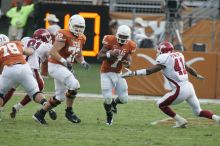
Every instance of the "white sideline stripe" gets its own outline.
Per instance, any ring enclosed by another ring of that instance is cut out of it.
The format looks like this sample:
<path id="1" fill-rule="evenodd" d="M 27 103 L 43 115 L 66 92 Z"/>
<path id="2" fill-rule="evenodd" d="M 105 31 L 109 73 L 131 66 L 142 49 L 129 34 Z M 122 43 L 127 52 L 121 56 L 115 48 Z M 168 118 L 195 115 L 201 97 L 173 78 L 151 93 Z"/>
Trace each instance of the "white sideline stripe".
<path id="1" fill-rule="evenodd" d="M 159 99 L 160 98 L 162 97 L 160 96 L 152 96 L 136 95 L 129 95 L 129 100 L 144 100 L 155 101 Z M 79 97 L 94 98 L 103 98 L 101 94 L 87 93 L 80 93 L 76 95 Z M 220 99 L 199 99 L 200 103 L 209 103 L 220 104 Z M 53 96 L 54 94 L 54 92 L 45 92 L 45 95 L 48 96 Z M 16 92 L 15 95 L 23 95 L 26 93 L 24 92 Z"/>

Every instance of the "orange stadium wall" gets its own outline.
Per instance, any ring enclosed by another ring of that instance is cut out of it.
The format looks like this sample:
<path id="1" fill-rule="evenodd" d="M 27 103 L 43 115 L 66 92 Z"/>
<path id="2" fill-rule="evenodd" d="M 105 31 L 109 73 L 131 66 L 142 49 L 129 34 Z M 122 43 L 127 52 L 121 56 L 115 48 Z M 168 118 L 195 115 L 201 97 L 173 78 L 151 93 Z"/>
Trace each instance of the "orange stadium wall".
<path id="1" fill-rule="evenodd" d="M 220 62 L 220 55 L 215 53 L 191 52 L 184 52 L 185 58 L 187 63 L 191 65 L 194 68 L 202 75 L 206 78 L 205 80 L 201 81 L 190 75 L 189 74 L 189 79 L 193 84 L 198 97 L 201 98 L 220 98 L 220 70 L 217 70 L 218 65 Z M 160 96 L 164 94 L 168 91 L 169 91 L 169 86 L 167 86 L 167 81 L 160 72 L 158 73 L 143 77 L 139 77 L 127 78 L 128 85 L 129 87 L 129 94 L 142 95 Z M 154 64 L 155 64 L 156 52 L 155 50 L 151 49 L 138 49 L 134 55 L 133 53 L 133 62 L 131 68 L 132 70 L 150 67 Z"/>
<path id="2" fill-rule="evenodd" d="M 218 58 L 217 67 L 217 74 L 218 76 L 217 75 L 216 89 L 216 98 L 220 99 L 220 54 L 218 54 Z"/>

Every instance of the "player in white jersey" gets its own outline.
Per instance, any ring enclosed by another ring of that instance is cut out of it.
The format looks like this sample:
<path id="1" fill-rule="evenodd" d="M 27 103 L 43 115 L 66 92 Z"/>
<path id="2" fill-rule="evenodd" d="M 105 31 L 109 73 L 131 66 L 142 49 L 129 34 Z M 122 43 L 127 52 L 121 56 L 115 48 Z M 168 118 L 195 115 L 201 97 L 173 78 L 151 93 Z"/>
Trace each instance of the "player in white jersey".
<path id="1" fill-rule="evenodd" d="M 162 42 L 157 49 L 157 56 L 156 60 L 157 64 L 152 67 L 146 69 L 142 69 L 134 71 L 129 70 L 121 75 L 123 76 L 121 77 L 139 76 L 152 74 L 162 70 L 163 75 L 167 78 L 172 88 L 172 91 L 165 94 L 162 98 L 157 101 L 157 105 L 160 109 L 163 112 L 167 115 L 176 120 L 176 124 L 173 128 L 185 128 L 187 123 L 187 120 L 182 117 L 174 112 L 170 107 L 170 105 L 178 104 L 186 100 L 186 101 L 191 107 L 193 111 L 193 112 L 196 116 L 208 118 L 213 120 L 220 124 L 220 117 L 207 110 L 202 110 L 194 89 L 193 85 L 188 81 L 188 72 L 192 75 L 196 77 L 198 79 L 204 79 L 204 77 L 200 75 L 192 68 L 186 64 L 185 65 L 185 60 L 183 54 L 179 52 L 175 52 L 173 51 L 174 49 L 172 44 L 168 42 Z"/>
<path id="2" fill-rule="evenodd" d="M 35 31 L 33 35 L 33 38 L 29 37 L 25 37 L 21 40 L 24 48 L 32 48 L 34 51 L 35 52 L 31 55 L 26 57 L 26 61 L 27 61 L 29 65 L 38 84 L 39 90 L 42 91 L 44 87 L 44 82 L 39 71 L 40 71 L 40 67 L 41 63 L 45 61 L 48 57 L 48 52 L 51 50 L 52 46 L 52 39 L 50 33 L 45 29 L 39 29 Z M 17 112 L 24 106 L 31 101 L 31 99 L 27 94 L 21 101 L 12 107 L 12 111 L 10 114 L 11 118 L 15 118 Z M 57 116 L 56 117 L 56 113 L 52 110 L 50 110 L 49 113 L 51 119 L 55 120 Z M 9 95 L 5 100 L 6 101 L 4 104 L 10 99 Z M 43 101 L 42 105 L 44 103 Z"/>

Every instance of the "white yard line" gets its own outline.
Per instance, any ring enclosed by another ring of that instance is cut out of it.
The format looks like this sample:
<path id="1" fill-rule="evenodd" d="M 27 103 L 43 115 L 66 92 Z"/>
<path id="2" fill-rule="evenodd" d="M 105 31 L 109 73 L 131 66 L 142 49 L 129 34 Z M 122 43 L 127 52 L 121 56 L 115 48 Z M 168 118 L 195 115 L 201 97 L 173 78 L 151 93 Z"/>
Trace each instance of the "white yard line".
<path id="1" fill-rule="evenodd" d="M 129 100 L 146 100 L 155 101 L 159 99 L 160 98 L 162 97 L 158 96 L 152 96 L 136 95 L 129 95 Z M 93 98 L 103 98 L 101 94 L 87 93 L 80 93 L 76 96 L 80 97 Z M 220 104 L 220 99 L 199 99 L 200 103 L 207 103 Z M 54 92 L 45 92 L 45 95 L 48 96 L 53 96 L 54 94 Z M 15 95 L 19 95 L 18 96 L 26 94 L 23 92 L 16 92 Z"/>

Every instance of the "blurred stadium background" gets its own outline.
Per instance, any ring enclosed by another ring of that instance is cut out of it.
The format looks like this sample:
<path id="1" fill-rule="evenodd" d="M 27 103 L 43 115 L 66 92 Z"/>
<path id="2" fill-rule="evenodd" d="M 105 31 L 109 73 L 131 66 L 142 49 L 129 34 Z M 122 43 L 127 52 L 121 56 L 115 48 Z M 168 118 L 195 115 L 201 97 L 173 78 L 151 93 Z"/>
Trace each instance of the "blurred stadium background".
<path id="1" fill-rule="evenodd" d="M 24 4 L 35 3 L 35 11 L 31 14 L 25 27 L 24 36 L 31 36 L 34 30 L 38 28 L 46 28 L 49 26 L 43 19 L 50 13 L 55 14 L 60 20 L 58 24 L 63 28 L 67 28 L 68 20 L 71 15 L 77 13 L 85 17 L 87 26 L 85 32 L 88 39 L 84 49 L 84 54 L 90 63 L 95 63 L 95 71 L 99 80 L 98 71 L 100 62 L 97 61 L 96 56 L 102 46 L 101 43 L 104 35 L 113 33 L 115 28 L 119 25 L 126 24 L 130 26 L 134 32 L 136 20 L 139 16 L 144 21 L 140 22 L 144 29 L 145 41 L 143 38 L 143 46 L 139 45 L 139 49 L 134 55 L 132 69 L 141 68 L 153 64 L 148 60 L 144 59 L 143 55 L 150 55 L 151 58 L 155 58 L 155 54 L 151 52 L 161 40 L 169 40 L 174 44 L 176 49 L 184 52 L 189 63 L 201 73 L 205 76 L 207 80 L 203 82 L 198 81 L 194 79 L 190 79 L 194 84 L 197 92 L 200 98 L 220 98 L 220 73 L 219 69 L 220 59 L 219 55 L 220 49 L 220 0 L 134 0 L 136 1 L 128 0 L 32 0 L 24 0 Z M 157 74 L 152 76 L 139 79 L 136 78 L 128 80 L 129 86 L 129 94 L 154 95 L 160 96 L 164 94 L 169 87 L 166 87 L 165 82 L 159 74 Z M 2 0 L 1 3 L 0 32 L 7 34 L 10 20 L 5 15 L 8 10 L 16 3 L 16 0 Z M 145 82 L 145 86 L 139 88 L 135 87 L 141 84 Z M 99 89 L 97 88 L 96 91 L 90 91 L 93 92 L 100 93 Z M 205 88 L 208 84 L 209 88 L 208 90 Z M 134 33 L 131 38 L 135 39 Z M 96 83 L 99 88 L 99 82 Z"/>
<path id="2" fill-rule="evenodd" d="M 91 70 L 86 71 L 76 64 L 74 68 L 81 85 L 80 93 L 97 94 L 101 94 L 99 72 L 100 64 L 95 57 L 102 47 L 101 42 L 105 34 L 111 34 L 118 25 L 125 24 L 129 25 L 134 32 L 135 19 L 139 17 L 143 19 L 142 25 L 146 35 L 147 41 L 154 41 L 153 47 L 148 45 L 140 47 L 133 56 L 133 63 L 131 69 L 136 69 L 150 66 L 155 63 L 152 60 L 156 57 L 155 48 L 162 39 L 166 39 L 172 42 L 177 50 L 183 51 L 188 64 L 192 65 L 196 70 L 207 78 L 203 81 L 199 81 L 190 76 L 190 80 L 193 83 L 199 98 L 212 99 L 220 99 L 220 0 L 117 0 L 23 0 L 28 3 L 36 2 L 34 12 L 30 15 L 25 29 L 24 36 L 31 36 L 34 31 L 38 28 L 46 28 L 49 26 L 43 19 L 50 13 L 55 14 L 60 20 L 59 25 L 63 28 L 67 28 L 67 24 L 69 17 L 73 14 L 80 13 L 86 20 L 86 28 L 85 33 L 87 37 L 87 42 L 84 50 L 84 54 L 87 61 L 92 64 Z M 139 145 L 162 146 L 197 146 L 207 146 L 205 145 L 219 146 L 219 131 L 218 127 L 209 121 L 193 118 L 190 110 L 186 104 L 181 105 L 174 110 L 181 113 L 185 116 L 191 118 L 190 130 L 186 131 L 176 129 L 171 132 L 167 126 L 171 126 L 170 122 L 155 126 L 148 125 L 150 122 L 167 117 L 155 108 L 154 102 L 146 101 L 132 101 L 126 106 L 119 107 L 120 112 L 114 120 L 117 121 L 114 127 L 109 128 L 104 125 L 105 114 L 102 110 L 102 100 L 88 100 L 88 98 L 79 99 L 76 103 L 76 110 L 83 119 L 83 123 L 80 125 L 73 126 L 64 119 L 64 104 L 56 109 L 60 117 L 57 122 L 50 121 L 50 126 L 46 127 L 42 127 L 35 125 L 30 117 L 36 110 L 37 105 L 33 103 L 29 105 L 21 111 L 15 121 L 11 120 L 8 115 L 10 111 L 11 106 L 20 99 L 14 97 L 5 110 L 5 120 L 0 123 L 0 146 L 12 145 L 78 145 L 110 145 Z M 163 95 L 169 88 L 160 73 L 148 77 L 144 77 L 128 79 L 129 91 L 129 95 L 136 95 L 159 96 Z M 0 33 L 7 34 L 10 21 L 5 14 L 12 6 L 15 0 L 1 0 L 0 7 Z M 54 90 L 53 81 L 51 78 L 46 78 L 46 83 L 45 92 L 53 94 Z M 206 104 L 202 107 L 210 109 L 219 113 L 219 105 L 211 104 Z M 166 32 L 170 22 L 175 23 L 176 27 L 171 27 L 170 31 L 174 32 L 174 36 L 171 32 Z M 19 88 L 19 93 L 23 90 Z"/>

